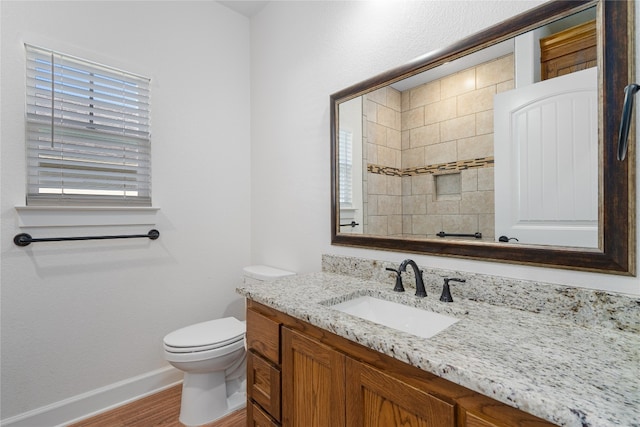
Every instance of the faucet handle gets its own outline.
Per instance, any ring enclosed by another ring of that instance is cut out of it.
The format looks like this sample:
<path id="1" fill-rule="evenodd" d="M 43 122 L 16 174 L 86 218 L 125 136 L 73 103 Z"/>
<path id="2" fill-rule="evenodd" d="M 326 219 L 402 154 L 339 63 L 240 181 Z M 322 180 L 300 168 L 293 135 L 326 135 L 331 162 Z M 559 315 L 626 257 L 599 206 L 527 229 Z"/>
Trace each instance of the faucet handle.
<path id="1" fill-rule="evenodd" d="M 453 302 L 453 299 L 450 292 L 450 287 L 449 282 L 454 282 L 465 283 L 466 281 L 465 279 L 453 278 L 444 278 L 444 282 L 443 289 L 440 299 L 440 301 L 445 302 Z"/>
<path id="2" fill-rule="evenodd" d="M 386 268 L 387 271 L 392 271 L 396 273 L 396 282 L 395 284 L 394 291 L 399 292 L 404 292 L 405 290 L 402 283 L 401 271 L 391 268 Z"/>

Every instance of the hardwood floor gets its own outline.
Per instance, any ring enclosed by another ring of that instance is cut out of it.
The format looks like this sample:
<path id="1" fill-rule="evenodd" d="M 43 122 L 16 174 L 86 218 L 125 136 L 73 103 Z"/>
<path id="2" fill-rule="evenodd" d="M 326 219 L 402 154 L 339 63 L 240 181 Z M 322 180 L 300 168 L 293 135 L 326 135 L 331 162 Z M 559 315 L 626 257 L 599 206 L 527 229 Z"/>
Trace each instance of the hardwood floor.
<path id="1" fill-rule="evenodd" d="M 155 394 L 120 407 L 68 426 L 69 427 L 182 427 L 185 426 L 178 421 L 182 386 L 178 385 Z M 246 411 L 242 409 L 218 421 L 203 426 L 205 427 L 246 427 Z"/>

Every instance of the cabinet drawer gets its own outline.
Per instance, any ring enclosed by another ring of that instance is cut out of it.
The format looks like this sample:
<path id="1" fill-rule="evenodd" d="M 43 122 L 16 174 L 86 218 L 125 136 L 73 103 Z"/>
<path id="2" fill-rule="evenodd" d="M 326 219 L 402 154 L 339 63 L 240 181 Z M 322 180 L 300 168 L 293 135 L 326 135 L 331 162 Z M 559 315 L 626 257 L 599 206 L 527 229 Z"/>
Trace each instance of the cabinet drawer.
<path id="1" fill-rule="evenodd" d="M 247 310 L 247 331 L 246 336 L 248 348 L 254 350 L 278 366 L 280 363 L 280 324 L 252 310 Z"/>
<path id="2" fill-rule="evenodd" d="M 257 404 L 249 403 L 247 410 L 247 418 L 249 427 L 278 427 L 281 425 L 276 422 L 267 415 Z"/>
<path id="3" fill-rule="evenodd" d="M 279 369 L 257 354 L 250 350 L 247 356 L 247 387 L 250 398 L 257 403 L 276 420 L 280 421 L 281 417 L 281 374 Z"/>

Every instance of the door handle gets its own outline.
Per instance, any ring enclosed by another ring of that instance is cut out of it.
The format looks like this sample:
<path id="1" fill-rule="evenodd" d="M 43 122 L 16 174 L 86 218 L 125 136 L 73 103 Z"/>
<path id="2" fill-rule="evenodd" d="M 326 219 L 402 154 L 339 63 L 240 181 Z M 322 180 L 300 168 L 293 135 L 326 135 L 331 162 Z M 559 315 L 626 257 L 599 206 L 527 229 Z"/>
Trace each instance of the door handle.
<path id="1" fill-rule="evenodd" d="M 640 85 L 634 83 L 625 87 L 624 91 L 625 93 L 619 136 L 617 158 L 621 161 L 625 159 L 627 151 L 629 130 L 631 123 L 634 100 L 634 96 L 640 89 Z"/>

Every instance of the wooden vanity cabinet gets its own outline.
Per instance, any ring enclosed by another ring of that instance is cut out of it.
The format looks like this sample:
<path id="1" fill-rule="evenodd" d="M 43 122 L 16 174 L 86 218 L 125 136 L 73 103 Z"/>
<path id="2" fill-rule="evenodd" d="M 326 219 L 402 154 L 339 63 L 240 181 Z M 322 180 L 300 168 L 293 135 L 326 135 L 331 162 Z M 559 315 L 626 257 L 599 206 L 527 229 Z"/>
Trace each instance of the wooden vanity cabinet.
<path id="1" fill-rule="evenodd" d="M 442 427 L 455 426 L 454 404 L 448 403 L 368 365 L 346 356 L 330 347 L 291 329 L 282 328 L 283 374 L 283 426 L 306 426 L 323 427 L 343 426 L 352 427 L 427 426 Z"/>
<path id="2" fill-rule="evenodd" d="M 318 427 L 511 427 L 547 427 L 553 424 L 422 370 L 360 345 L 273 309 L 249 300 L 247 316 L 247 338 L 250 357 L 248 364 L 248 396 L 247 417 L 249 426 Z M 279 342 L 279 350 L 275 352 L 273 343 L 276 328 Z M 267 363 L 279 374 L 259 365 L 263 362 Z M 271 359 L 265 360 L 265 353 L 271 353 Z M 281 378 L 277 388 L 273 386 Z"/>

